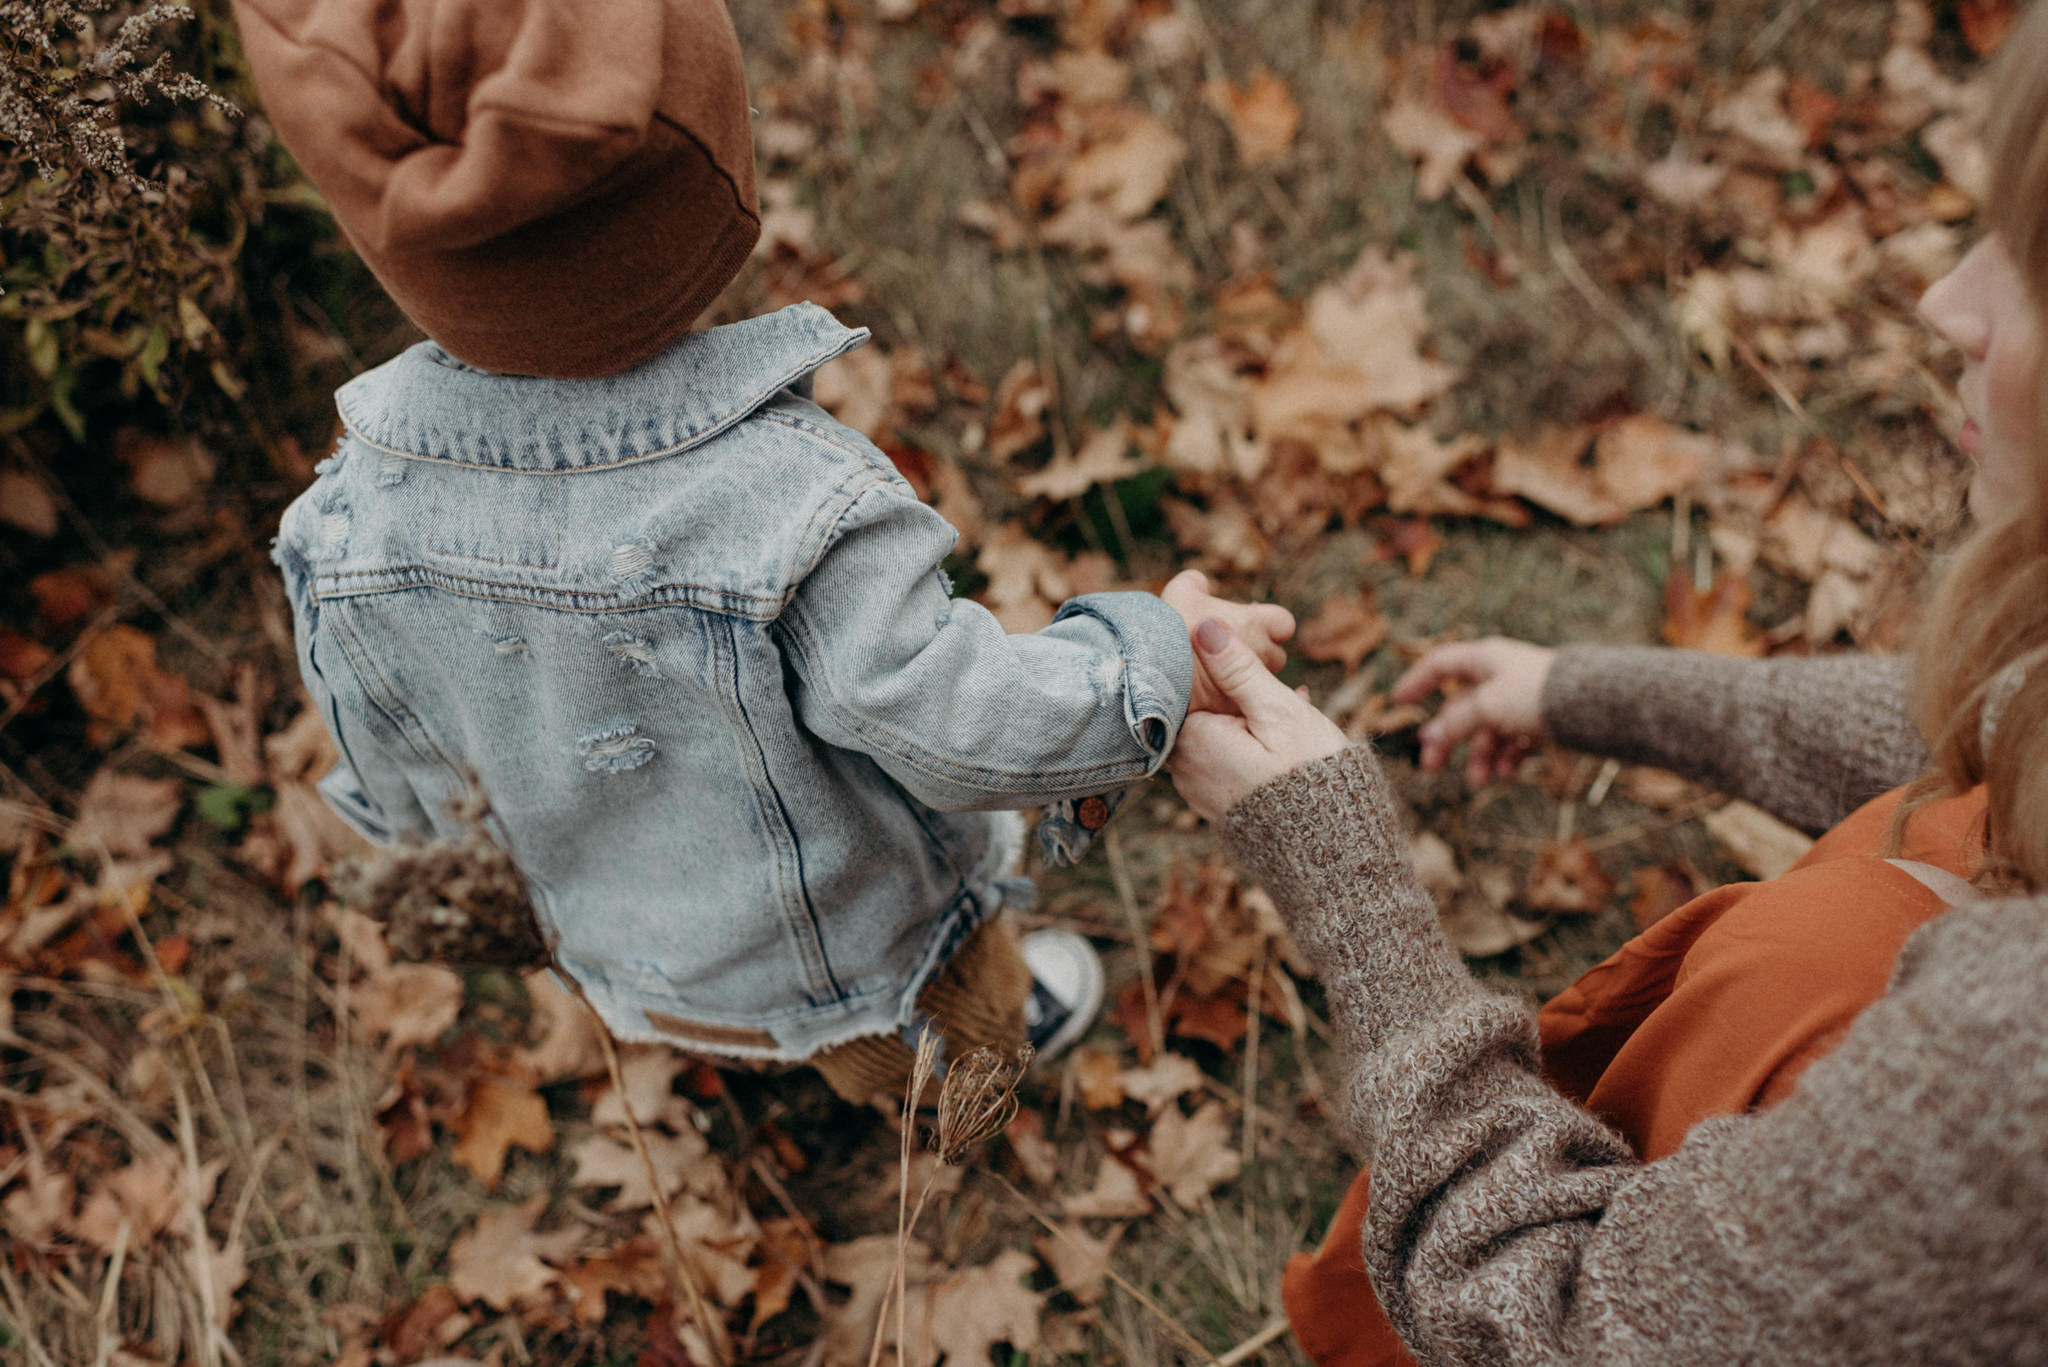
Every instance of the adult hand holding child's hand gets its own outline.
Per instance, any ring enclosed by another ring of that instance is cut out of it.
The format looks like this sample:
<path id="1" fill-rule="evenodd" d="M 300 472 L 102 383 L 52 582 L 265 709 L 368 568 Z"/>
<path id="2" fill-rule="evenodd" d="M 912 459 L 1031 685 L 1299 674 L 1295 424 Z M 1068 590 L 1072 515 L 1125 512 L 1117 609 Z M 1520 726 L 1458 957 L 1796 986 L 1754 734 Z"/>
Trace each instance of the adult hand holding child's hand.
<path id="1" fill-rule="evenodd" d="M 1285 662 L 1285 653 L 1278 643 L 1292 637 L 1296 626 L 1294 616 L 1285 608 L 1271 603 L 1247 604 L 1216 597 L 1209 590 L 1209 582 L 1202 572 L 1191 569 L 1180 572 L 1162 589 L 1160 597 L 1183 617 L 1192 638 L 1201 621 L 1214 620 L 1236 636 L 1268 670 L 1278 670 Z M 1189 712 L 1238 710 L 1205 669 L 1201 651 L 1197 649 Z"/>
<path id="2" fill-rule="evenodd" d="M 1341 751 L 1349 743 L 1344 733 L 1301 694 L 1287 688 L 1267 670 L 1257 655 L 1218 620 L 1203 620 L 1194 633 L 1198 673 L 1205 672 L 1238 716 L 1213 710 L 1189 713 L 1166 767 L 1182 797 L 1195 812 L 1213 824 L 1258 786 L 1299 766 Z"/>

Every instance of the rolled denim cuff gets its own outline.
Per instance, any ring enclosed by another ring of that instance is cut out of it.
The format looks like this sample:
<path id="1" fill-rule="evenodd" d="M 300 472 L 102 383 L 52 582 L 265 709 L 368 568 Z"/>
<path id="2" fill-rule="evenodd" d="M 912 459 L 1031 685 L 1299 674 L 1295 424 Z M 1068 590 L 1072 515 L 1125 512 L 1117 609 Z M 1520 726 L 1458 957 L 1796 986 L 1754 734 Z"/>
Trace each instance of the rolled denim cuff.
<path id="1" fill-rule="evenodd" d="M 1084 614 L 1107 626 L 1116 642 L 1123 667 L 1120 673 L 1124 716 L 1131 734 L 1147 755 L 1146 775 L 1154 773 L 1168 756 L 1187 712 L 1194 676 L 1194 655 L 1185 622 L 1179 613 L 1154 594 L 1127 591 L 1090 594 L 1070 599 L 1056 612 L 1055 623 Z"/>

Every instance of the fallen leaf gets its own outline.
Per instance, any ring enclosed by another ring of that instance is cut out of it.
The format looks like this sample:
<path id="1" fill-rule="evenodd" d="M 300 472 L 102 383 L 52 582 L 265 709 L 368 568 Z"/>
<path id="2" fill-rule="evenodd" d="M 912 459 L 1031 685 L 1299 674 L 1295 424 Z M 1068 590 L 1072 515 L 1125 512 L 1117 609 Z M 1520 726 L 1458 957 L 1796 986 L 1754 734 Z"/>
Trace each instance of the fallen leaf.
<path id="1" fill-rule="evenodd" d="M 184 785 L 175 778 L 151 779 L 102 768 L 89 780 L 80 799 L 79 810 L 66 840 L 88 851 L 103 851 L 115 857 L 145 854 L 154 840 L 166 833 L 175 822 L 183 803 Z"/>
<path id="2" fill-rule="evenodd" d="M 1200 1089 L 1205 1081 L 1200 1068 L 1186 1056 L 1169 1052 L 1161 1055 L 1150 1065 L 1123 1071 L 1118 1080 L 1120 1093 L 1144 1104 L 1149 1114 L 1157 1114 L 1180 1096 Z"/>
<path id="3" fill-rule="evenodd" d="M 1111 484 L 1143 472 L 1144 464 L 1130 453 L 1131 431 L 1128 420 L 1121 420 L 1112 426 L 1092 431 L 1076 451 L 1055 459 L 1038 471 L 1016 481 L 1017 492 L 1026 497 L 1044 497 L 1058 502 L 1078 497 L 1097 484 Z"/>
<path id="4" fill-rule="evenodd" d="M 117 622 L 86 641 L 67 671 L 67 679 L 80 705 L 93 722 L 87 731 L 90 744 L 105 745 L 120 733 L 138 725 L 145 725 L 151 741 L 164 750 L 205 745 L 212 737 L 188 684 L 179 676 L 158 666 L 155 642 L 143 631 Z"/>
<path id="5" fill-rule="evenodd" d="M 1055 1232 L 1039 1232 L 1034 1235 L 1034 1244 L 1043 1262 L 1052 1270 L 1060 1289 L 1081 1306 L 1095 1305 L 1105 1293 L 1111 1256 L 1128 1226 L 1121 1223 L 1113 1225 L 1106 1234 L 1099 1238 L 1088 1233 L 1081 1223 L 1070 1220 Z"/>
<path id="6" fill-rule="evenodd" d="M 446 1256 L 449 1288 L 465 1302 L 480 1301 L 502 1311 L 538 1298 L 563 1282 L 563 1273 L 552 1264 L 564 1261 L 584 1238 L 584 1231 L 576 1226 L 543 1233 L 532 1227 L 549 1200 L 544 1192 L 515 1206 L 486 1208 L 471 1228 L 453 1240 Z"/>
<path id="7" fill-rule="evenodd" d="M 1240 163 L 1248 168 L 1284 156 L 1293 143 L 1301 122 L 1301 110 L 1285 80 L 1260 67 L 1245 87 L 1238 87 L 1225 80 L 1213 80 L 1202 86 L 1202 98 L 1224 119 L 1231 132 Z"/>
<path id="8" fill-rule="evenodd" d="M 450 1321 L 462 1316 L 461 1300 L 449 1285 L 437 1282 L 426 1289 L 417 1299 L 387 1319 L 381 1330 L 383 1341 L 402 1359 L 409 1362 L 428 1356 L 432 1350 L 448 1342 L 442 1332 Z"/>
<path id="9" fill-rule="evenodd" d="M 1121 1105 L 1125 1098 L 1122 1086 L 1122 1068 L 1116 1056 L 1108 1051 L 1091 1047 L 1077 1050 L 1070 1066 L 1078 1082 L 1083 1106 L 1092 1110 L 1112 1109 Z"/>
<path id="10" fill-rule="evenodd" d="M 1629 905 L 1632 918 L 1639 932 L 1646 930 L 1664 917 L 1697 897 L 1700 890 L 1690 867 L 1682 862 L 1638 868 L 1634 876 L 1634 888 Z"/>
<path id="11" fill-rule="evenodd" d="M 1128 1164 L 1111 1154 L 1106 1153 L 1088 1192 L 1067 1196 L 1061 1203 L 1062 1212 L 1071 1219 L 1096 1218 L 1132 1218 L 1150 1214 L 1154 1207 L 1138 1175 Z"/>
<path id="12" fill-rule="evenodd" d="M 1167 1018 L 1168 1036 L 1203 1040 L 1228 1053 L 1235 1050 L 1247 1034 L 1249 1026 L 1245 995 L 1241 987 L 1238 991 L 1224 995 L 1198 996 L 1186 991 L 1176 994 Z"/>
<path id="13" fill-rule="evenodd" d="M 871 1235 L 828 1246 L 823 1254 L 827 1280 L 848 1287 L 851 1294 L 843 1304 L 823 1310 L 824 1332 L 822 1336 L 824 1367 L 856 1367 L 869 1361 L 869 1348 L 888 1287 L 896 1274 L 899 1247 L 894 1233 Z M 907 1283 L 906 1316 L 912 1307 L 923 1308 L 923 1283 L 929 1278 L 931 1264 L 929 1249 L 912 1237 L 903 1251 L 903 1281 Z M 892 1311 L 885 1326 L 885 1342 L 893 1341 L 895 1315 Z"/>
<path id="14" fill-rule="evenodd" d="M 1746 578 L 1732 573 L 1722 575 L 1704 591 L 1695 591 L 1689 571 L 1682 565 L 1672 566 L 1664 588 L 1666 619 L 1661 632 L 1667 643 L 1686 648 L 1737 656 L 1755 657 L 1763 654 L 1767 645 L 1760 634 L 1747 622 L 1746 613 L 1753 595 Z"/>
<path id="15" fill-rule="evenodd" d="M 1183 140 L 1154 115 L 1127 105 L 1106 106 L 1092 125 L 1087 146 L 1069 159 L 1055 189 L 1059 202 L 1099 201 L 1120 219 L 1133 220 L 1146 215 L 1164 196 L 1187 150 Z"/>
<path id="16" fill-rule="evenodd" d="M 0 470 L 0 521 L 36 537 L 47 538 L 55 534 L 60 524 L 59 507 L 46 482 L 29 472 L 18 469 Z"/>
<path id="17" fill-rule="evenodd" d="M 509 1148 L 518 1147 L 537 1154 L 549 1152 L 556 1138 L 544 1099 L 529 1086 L 491 1079 L 479 1079 L 472 1085 L 466 1105 L 452 1126 L 459 1138 L 451 1155 L 481 1181 L 487 1190 L 496 1188 Z"/>
<path id="18" fill-rule="evenodd" d="M 541 1084 L 598 1076 L 607 1070 L 601 1045 L 590 1011 L 564 987 L 552 971 L 542 969 L 524 975 L 523 980 L 536 1019 L 541 1023 L 542 1033 L 538 1043 L 517 1053 L 522 1065 L 533 1072 Z"/>
<path id="19" fill-rule="evenodd" d="M 1447 936 L 1462 955 L 1474 958 L 1490 958 L 1526 944 L 1544 934 L 1550 927 L 1549 918 L 1535 919 L 1514 915 L 1507 909 L 1515 890 L 1511 876 L 1499 869 L 1481 869 L 1466 888 L 1454 896 L 1449 907 L 1440 912 L 1440 921 Z"/>
<path id="20" fill-rule="evenodd" d="M 1005 1249 L 986 1265 L 952 1273 L 931 1286 L 921 1324 L 912 1326 L 914 1361 L 977 1364 L 991 1362 L 991 1350 L 1000 1342 L 1029 1359 L 1037 1343 L 1042 1296 L 1026 1284 L 1038 1263 L 1031 1254 L 1015 1249 Z M 924 1355 L 915 1356 L 921 1346 Z"/>
<path id="21" fill-rule="evenodd" d="M 1059 1173 L 1059 1153 L 1057 1145 L 1047 1138 L 1043 1119 L 1035 1110 L 1020 1109 L 1005 1128 L 1005 1138 L 1011 1152 L 1029 1180 L 1037 1186 L 1050 1186 L 1057 1180 Z"/>
<path id="22" fill-rule="evenodd" d="M 174 508 L 188 503 L 213 476 L 217 465 L 212 454 L 194 438 L 174 438 L 148 433 L 136 428 L 124 428 L 116 435 L 115 457 L 128 468 L 130 488 L 136 495 L 159 507 Z"/>
<path id="23" fill-rule="evenodd" d="M 1786 872 L 1814 845 L 1812 838 L 1749 803 L 1734 801 L 1704 816 L 1703 823 L 1711 836 L 1733 860 L 1755 878 L 1762 880 L 1774 879 Z"/>
<path id="24" fill-rule="evenodd" d="M 1416 195 L 1425 203 L 1439 199 L 1451 189 L 1474 153 L 1485 146 L 1485 137 L 1461 125 L 1437 104 L 1405 90 L 1394 97 L 1381 120 L 1382 130 L 1397 149 L 1416 165 Z"/>
<path id="25" fill-rule="evenodd" d="M 766 1322 L 786 1310 L 803 1273 L 809 1269 L 820 1250 L 819 1242 L 803 1222 L 789 1217 L 762 1222 L 757 1250 L 751 1294 L 753 1306 L 747 1333 L 756 1335 Z"/>
<path id="26" fill-rule="evenodd" d="M 1371 588 L 1366 586 L 1326 599 L 1315 615 L 1301 624 L 1294 645 L 1309 660 L 1342 662 L 1347 674 L 1355 672 L 1370 653 L 1379 647 L 1391 631 L 1391 622 L 1379 610 Z"/>
<path id="27" fill-rule="evenodd" d="M 388 1055 L 407 1047 L 434 1043 L 456 1021 L 462 1005 L 463 991 L 460 977 L 448 969 L 426 964 L 399 964 L 372 975 L 355 987 L 349 999 L 358 1023 L 374 1037 L 382 1038 Z"/>
<path id="28" fill-rule="evenodd" d="M 1574 835 L 1568 842 L 1549 841 L 1541 848 L 1521 899 L 1522 905 L 1534 910 L 1575 915 L 1591 914 L 1603 909 L 1614 885 L 1582 837 Z"/>
<path id="29" fill-rule="evenodd" d="M 618 1192 L 604 1203 L 607 1210 L 628 1211 L 652 1205 L 653 1195 L 646 1169 L 629 1140 L 600 1133 L 590 1135 L 568 1152 L 576 1170 L 571 1186 L 618 1186 Z M 658 1129 L 642 1134 L 655 1172 L 660 1176 L 665 1195 L 680 1190 L 709 1155 L 708 1143 L 693 1129 L 674 1136 Z"/>
<path id="30" fill-rule="evenodd" d="M 572 1316 L 578 1324 L 601 1324 L 607 1317 L 607 1299 L 612 1292 L 658 1303 L 672 1291 L 673 1281 L 658 1238 L 642 1234 L 613 1243 L 597 1254 L 576 1260 L 562 1269 L 563 1278 L 569 1290 Z"/>
<path id="31" fill-rule="evenodd" d="M 1153 1174 L 1181 1208 L 1198 1213 L 1209 1209 L 1213 1190 L 1237 1177 L 1242 1162 L 1221 1102 L 1210 1100 L 1189 1116 L 1170 1106 L 1154 1120 L 1147 1142 Z"/>

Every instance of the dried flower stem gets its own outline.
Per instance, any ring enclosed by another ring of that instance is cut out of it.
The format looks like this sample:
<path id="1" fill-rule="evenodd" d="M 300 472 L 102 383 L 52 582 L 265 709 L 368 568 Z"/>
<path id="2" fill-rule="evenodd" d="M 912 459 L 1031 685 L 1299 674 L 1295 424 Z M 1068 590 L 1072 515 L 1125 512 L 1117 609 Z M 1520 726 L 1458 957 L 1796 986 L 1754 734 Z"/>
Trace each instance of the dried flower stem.
<path id="1" fill-rule="evenodd" d="M 915 1214 L 909 1211 L 910 1165 L 917 1105 L 935 1069 L 939 1042 L 927 1026 L 920 1034 L 904 1099 L 899 1159 L 899 1218 L 895 1264 L 877 1311 L 875 1331 L 866 1367 L 878 1367 L 892 1294 L 896 1298 L 898 1358 L 902 1362 L 907 1327 L 904 1290 L 907 1283 L 908 1240 L 936 1180 L 936 1168 L 917 1199 Z"/>

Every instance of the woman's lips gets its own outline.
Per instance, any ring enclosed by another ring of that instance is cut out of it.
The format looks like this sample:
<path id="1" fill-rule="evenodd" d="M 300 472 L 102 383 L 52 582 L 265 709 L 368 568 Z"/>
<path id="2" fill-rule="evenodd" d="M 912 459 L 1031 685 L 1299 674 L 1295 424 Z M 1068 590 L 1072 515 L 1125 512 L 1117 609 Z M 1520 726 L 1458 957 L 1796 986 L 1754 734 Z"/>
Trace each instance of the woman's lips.
<path id="1" fill-rule="evenodd" d="M 1974 418 L 1965 422 L 1957 435 L 1957 445 L 1964 453 L 1973 455 L 1977 453 L 1981 444 L 1981 430 Z"/>

